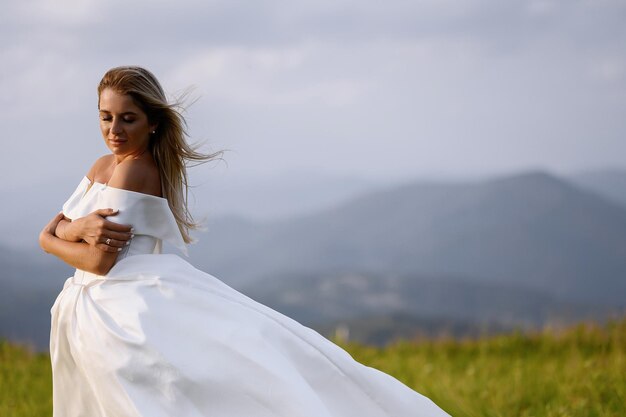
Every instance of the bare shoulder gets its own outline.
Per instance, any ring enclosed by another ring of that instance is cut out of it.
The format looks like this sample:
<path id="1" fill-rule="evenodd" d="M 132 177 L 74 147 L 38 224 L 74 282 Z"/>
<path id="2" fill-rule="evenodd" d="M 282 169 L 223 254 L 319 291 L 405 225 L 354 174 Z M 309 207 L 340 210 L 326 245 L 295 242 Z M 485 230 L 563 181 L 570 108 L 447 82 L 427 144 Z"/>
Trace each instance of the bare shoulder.
<path id="1" fill-rule="evenodd" d="M 98 178 L 101 174 L 106 175 L 106 170 L 113 165 L 114 159 L 114 155 L 108 154 L 97 159 L 94 163 L 90 169 L 87 174 L 88 179 L 92 182 L 94 181 L 105 182 L 107 181 L 102 178 Z"/>
<path id="2" fill-rule="evenodd" d="M 140 158 L 123 161 L 116 166 L 109 180 L 108 185 L 112 187 L 158 196 L 161 196 L 161 186 L 158 168 L 152 159 L 144 158 Z"/>

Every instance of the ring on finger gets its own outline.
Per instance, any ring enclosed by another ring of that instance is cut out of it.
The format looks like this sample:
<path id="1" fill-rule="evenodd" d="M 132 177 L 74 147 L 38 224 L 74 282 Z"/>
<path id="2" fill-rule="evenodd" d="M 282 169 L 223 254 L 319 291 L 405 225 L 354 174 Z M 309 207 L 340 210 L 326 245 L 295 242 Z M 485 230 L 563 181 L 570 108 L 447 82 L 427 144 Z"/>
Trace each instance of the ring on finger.
<path id="1" fill-rule="evenodd" d="M 111 238 L 107 238 L 105 242 L 107 244 L 105 245 L 110 245 L 111 241 Z"/>

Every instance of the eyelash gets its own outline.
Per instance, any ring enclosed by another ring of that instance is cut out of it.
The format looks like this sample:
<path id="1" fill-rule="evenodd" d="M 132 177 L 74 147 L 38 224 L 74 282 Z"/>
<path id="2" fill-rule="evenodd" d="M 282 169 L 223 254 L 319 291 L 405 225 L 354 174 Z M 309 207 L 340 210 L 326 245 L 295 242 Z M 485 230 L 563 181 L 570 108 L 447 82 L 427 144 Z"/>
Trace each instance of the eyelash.
<path id="1" fill-rule="evenodd" d="M 130 124 L 131 123 L 135 122 L 135 119 L 123 119 L 123 121 Z M 109 117 L 100 117 L 101 121 L 111 121 L 111 118 Z"/>

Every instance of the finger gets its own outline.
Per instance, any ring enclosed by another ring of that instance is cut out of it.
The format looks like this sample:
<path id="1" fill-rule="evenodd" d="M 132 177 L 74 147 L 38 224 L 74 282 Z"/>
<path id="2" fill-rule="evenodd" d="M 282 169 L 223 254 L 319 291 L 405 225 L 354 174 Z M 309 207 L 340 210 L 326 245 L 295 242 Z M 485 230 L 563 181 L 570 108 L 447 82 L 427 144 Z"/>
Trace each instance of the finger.
<path id="1" fill-rule="evenodd" d="M 101 240 L 106 240 L 106 238 L 109 238 L 114 239 L 120 241 L 128 241 L 135 235 L 129 232 L 126 233 L 122 232 L 106 231 L 103 235 L 103 239 Z"/>
<path id="2" fill-rule="evenodd" d="M 103 238 L 100 243 L 102 243 L 111 247 L 118 248 L 120 248 L 125 246 L 129 243 L 128 241 L 112 239 L 110 238 Z"/>
<path id="3" fill-rule="evenodd" d="M 95 247 L 105 252 L 115 253 L 120 251 L 121 249 L 122 248 L 112 247 L 103 243 L 98 243 L 100 244 L 96 244 Z"/>
<path id="4" fill-rule="evenodd" d="M 110 208 L 105 208 L 103 209 L 99 209 L 94 212 L 94 213 L 104 217 L 115 215 L 119 213 L 119 210 Z"/>
<path id="5" fill-rule="evenodd" d="M 132 226 L 130 225 L 120 224 L 106 220 L 105 221 L 103 227 L 111 231 L 122 232 L 131 232 Z"/>

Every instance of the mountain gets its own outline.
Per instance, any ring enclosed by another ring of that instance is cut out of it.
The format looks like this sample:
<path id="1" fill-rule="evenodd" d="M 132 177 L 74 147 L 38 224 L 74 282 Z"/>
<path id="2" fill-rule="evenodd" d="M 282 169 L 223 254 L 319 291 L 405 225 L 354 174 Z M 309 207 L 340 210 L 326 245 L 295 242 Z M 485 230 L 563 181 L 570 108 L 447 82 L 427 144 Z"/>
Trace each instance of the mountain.
<path id="1" fill-rule="evenodd" d="M 607 169 L 584 172 L 569 176 L 571 181 L 582 187 L 599 194 L 600 195 L 626 206 L 626 169 Z"/>
<path id="2" fill-rule="evenodd" d="M 226 279 L 230 284 L 251 290 L 264 285 L 261 278 L 276 274 L 341 270 L 366 271 L 380 275 L 395 274 L 416 274 L 420 276 L 455 276 L 474 283 L 509 285 L 542 292 L 565 302 L 600 304 L 623 306 L 626 287 L 626 208 L 545 172 L 530 172 L 490 180 L 467 183 L 417 182 L 366 194 L 345 204 L 311 215 L 264 223 L 247 223 L 230 218 L 229 225 L 213 223 L 206 237 L 191 249 L 202 267 Z"/>
<path id="3" fill-rule="evenodd" d="M 206 173 L 207 180 L 202 181 L 202 186 L 192 189 L 195 212 L 198 216 L 233 215 L 257 221 L 263 221 L 310 213 L 347 201 L 359 194 L 385 186 L 382 181 L 317 172 L 303 171 L 287 171 L 272 175 L 253 176 L 217 175 Z"/>
<path id="4" fill-rule="evenodd" d="M 341 203 L 311 213 L 270 221 L 254 221 L 235 215 L 212 220 L 199 242 L 191 247 L 191 263 L 256 299 L 300 321 L 320 329 L 349 322 L 366 341 L 416 332 L 421 325 L 433 330 L 439 325 L 459 334 L 474 333 L 480 329 L 505 329 L 587 318 L 602 319 L 613 312 L 622 313 L 626 305 L 626 207 L 578 184 L 543 171 L 532 171 L 480 181 L 454 182 L 417 181 L 367 192 Z M 71 269 L 39 251 L 20 251 L 0 247 L 0 335 L 31 340 L 45 347 L 49 329 L 49 309 Z M 367 322 L 372 323 L 372 334 L 367 335 Z"/>

